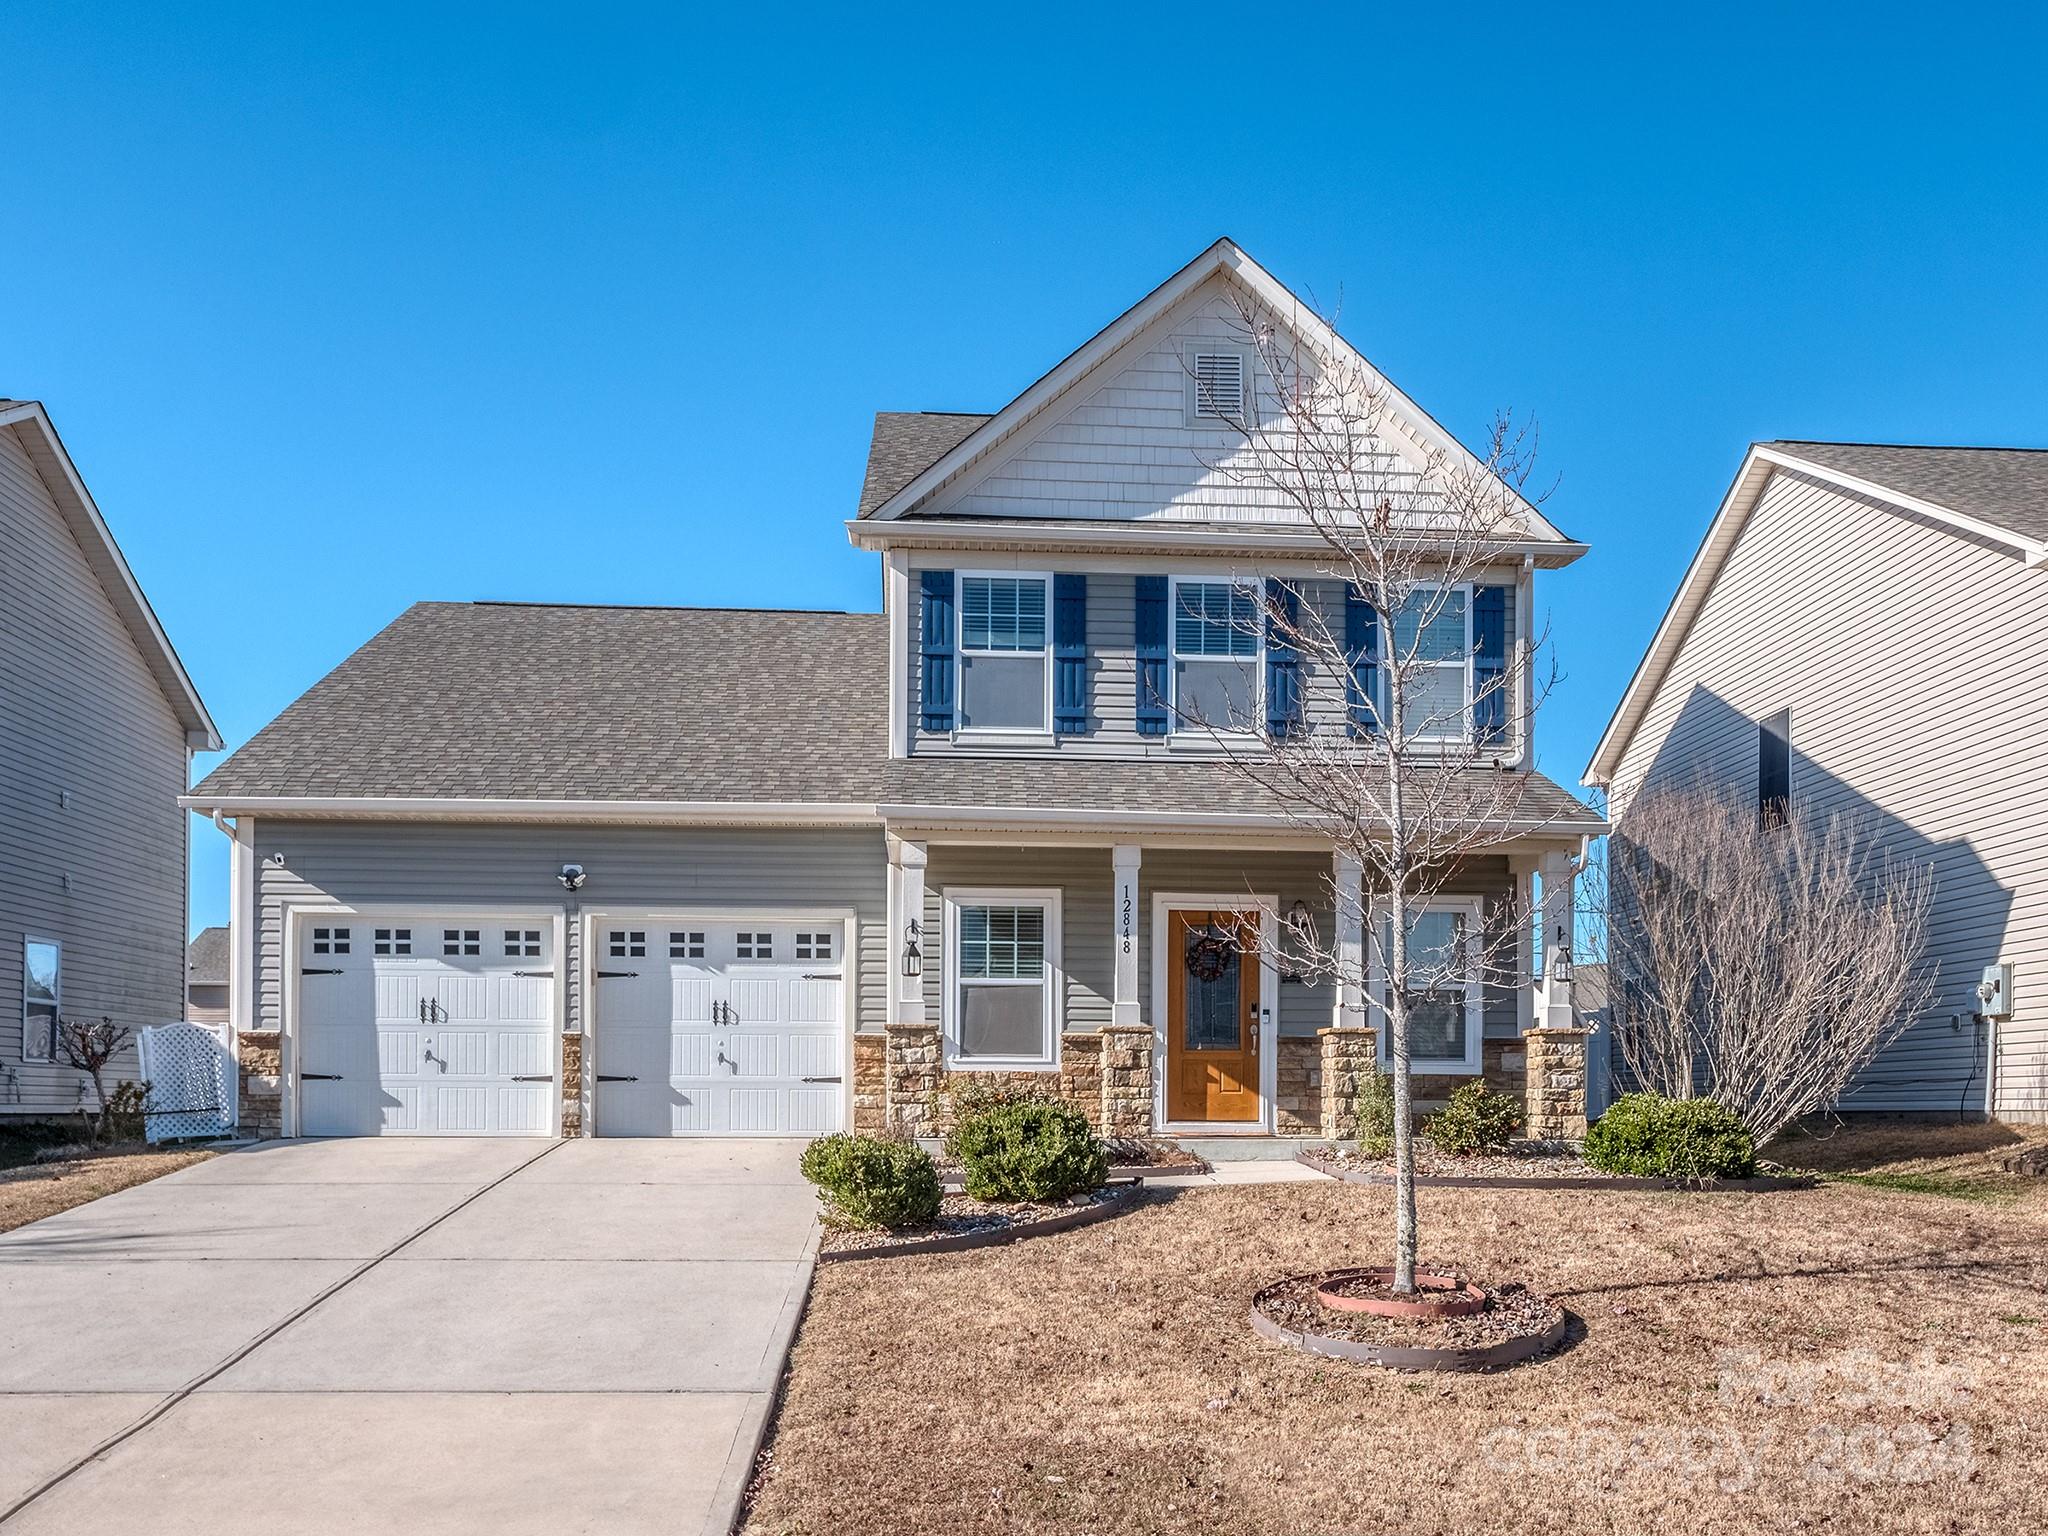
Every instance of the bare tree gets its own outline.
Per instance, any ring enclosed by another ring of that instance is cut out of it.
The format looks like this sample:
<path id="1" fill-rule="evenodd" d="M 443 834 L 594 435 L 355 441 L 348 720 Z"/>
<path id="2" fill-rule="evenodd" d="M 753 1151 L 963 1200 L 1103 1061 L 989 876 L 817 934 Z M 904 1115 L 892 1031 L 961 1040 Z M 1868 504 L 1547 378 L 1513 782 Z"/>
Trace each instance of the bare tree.
<path id="1" fill-rule="evenodd" d="M 104 1078 L 105 1069 L 131 1038 L 129 1029 L 115 1023 L 110 1016 L 96 1021 L 67 1018 L 60 1020 L 57 1031 L 58 1052 L 67 1065 L 88 1075 L 96 1094 L 97 1114 L 91 1125 L 92 1144 L 96 1146 L 104 1142 L 112 1122 L 112 1102 Z"/>
<path id="2" fill-rule="evenodd" d="M 1306 579 L 1252 586 L 1231 622 L 1263 633 L 1279 681 L 1254 718 L 1252 687 L 1203 710 L 1179 698 L 1179 714 L 1209 728 L 1240 775 L 1267 791 L 1290 823 L 1358 863 L 1363 875 L 1358 895 L 1329 880 L 1337 923 L 1363 928 L 1360 950 L 1290 933 L 1288 962 L 1319 980 L 1353 990 L 1387 1038 L 1392 1067 L 1396 1182 L 1395 1290 L 1413 1290 L 1417 1247 L 1411 1062 L 1417 1037 L 1451 1038 L 1469 978 L 1513 978 L 1527 916 L 1512 900 L 1496 900 L 1475 931 L 1424 914 L 1468 859 L 1540 824 L 1518 740 L 1550 683 L 1531 674 L 1540 635 L 1512 648 L 1499 643 L 1502 609 L 1468 613 L 1476 583 L 1511 581 L 1533 532 L 1525 490 L 1534 464 L 1534 431 L 1497 418 L 1482 453 L 1421 448 L 1401 430 L 1393 388 L 1314 313 L 1276 314 L 1246 300 L 1237 317 L 1257 367 L 1235 410 L 1223 411 L 1242 438 L 1213 461 L 1212 472 L 1317 535 Z"/>
<path id="3" fill-rule="evenodd" d="M 1760 816 L 1756 804 L 1707 791 L 1662 789 L 1635 798 L 1611 841 L 1606 879 L 1612 1016 L 1625 1067 L 1640 1087 L 1676 1098 L 1708 1094 L 1739 1116 L 1759 1145 L 1800 1116 L 1834 1105 L 1860 1071 L 1904 1029 L 1932 993 L 1922 945 L 1933 889 L 1932 865 L 1892 863 L 1864 823 L 1854 816 Z"/>

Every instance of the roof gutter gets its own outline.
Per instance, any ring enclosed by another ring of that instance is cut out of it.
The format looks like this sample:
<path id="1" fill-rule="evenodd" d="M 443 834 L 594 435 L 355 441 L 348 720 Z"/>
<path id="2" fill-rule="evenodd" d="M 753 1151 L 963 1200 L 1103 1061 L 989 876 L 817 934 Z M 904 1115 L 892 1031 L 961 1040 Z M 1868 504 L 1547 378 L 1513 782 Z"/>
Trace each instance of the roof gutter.
<path id="1" fill-rule="evenodd" d="M 879 821 L 873 804 L 845 802 L 634 801 L 577 799 L 504 799 L 479 797 L 269 796 L 194 793 L 180 798 L 181 807 L 208 815 L 252 815 L 262 818 L 367 818 L 405 820 L 532 820 L 536 821 L 753 825 L 869 825 Z"/>
<path id="2" fill-rule="evenodd" d="M 1045 522 L 1008 519 L 982 521 L 896 519 L 881 524 L 857 518 L 846 522 L 849 542 L 870 552 L 898 548 L 977 549 L 994 540 L 1009 548 L 1021 544 L 1083 550 L 1136 553 L 1196 550 L 1208 555 L 1237 552 L 1291 557 L 1307 568 L 1326 568 L 1333 554 L 1324 538 L 1310 530 L 1283 525 L 1249 531 L 1212 524 L 1165 527 L 1144 523 Z M 1532 540 L 1491 543 L 1480 551 L 1482 558 L 1529 561 L 1548 570 L 1573 564 L 1590 550 L 1588 544 L 1567 540 Z"/>

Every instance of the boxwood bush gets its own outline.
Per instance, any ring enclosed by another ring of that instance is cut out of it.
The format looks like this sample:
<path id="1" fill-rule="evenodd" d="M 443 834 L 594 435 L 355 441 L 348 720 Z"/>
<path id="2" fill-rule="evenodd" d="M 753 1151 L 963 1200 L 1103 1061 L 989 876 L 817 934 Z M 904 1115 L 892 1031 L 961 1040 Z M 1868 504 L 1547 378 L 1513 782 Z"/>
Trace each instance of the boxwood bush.
<path id="1" fill-rule="evenodd" d="M 1589 1129 L 1584 1148 L 1587 1162 L 1599 1170 L 1616 1174 L 1696 1180 L 1751 1177 L 1756 1171 L 1754 1142 L 1733 1112 L 1709 1098 L 1671 1099 L 1645 1092 L 1618 1097 Z"/>
<path id="2" fill-rule="evenodd" d="M 932 1158 L 913 1142 L 842 1133 L 816 1139 L 807 1146 L 800 1160 L 801 1175 L 819 1188 L 836 1216 L 848 1225 L 860 1227 L 897 1227 L 928 1222 L 938 1214 L 941 1196 L 940 1180 Z"/>
<path id="3" fill-rule="evenodd" d="M 1108 1151 L 1077 1107 L 1041 1099 L 1003 1097 L 985 1107 L 961 1115 L 945 1146 L 949 1155 L 963 1164 L 966 1194 L 978 1199 L 1001 1202 L 1057 1200 L 1101 1187 L 1108 1175 Z"/>
<path id="4" fill-rule="evenodd" d="M 1355 1101 L 1356 1138 L 1360 1154 L 1368 1158 L 1391 1157 L 1395 1120 L 1392 1076 L 1376 1071 L 1363 1083 Z"/>
<path id="5" fill-rule="evenodd" d="M 1447 1107 L 1423 1123 L 1424 1134 L 1437 1149 L 1453 1156 L 1504 1152 L 1523 1121 L 1522 1103 L 1510 1095 L 1489 1089 L 1483 1082 L 1476 1080 L 1462 1084 L 1452 1092 Z"/>

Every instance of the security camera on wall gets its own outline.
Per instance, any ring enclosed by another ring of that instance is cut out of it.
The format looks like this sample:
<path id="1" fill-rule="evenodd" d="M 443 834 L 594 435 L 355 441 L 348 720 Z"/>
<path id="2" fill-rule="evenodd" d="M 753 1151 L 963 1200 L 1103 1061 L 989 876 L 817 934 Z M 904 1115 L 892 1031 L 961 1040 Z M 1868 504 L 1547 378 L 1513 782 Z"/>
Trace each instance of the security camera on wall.
<path id="1" fill-rule="evenodd" d="M 570 863 L 562 866 L 558 878 L 564 889 L 573 892 L 582 888 L 587 877 L 583 865 Z"/>

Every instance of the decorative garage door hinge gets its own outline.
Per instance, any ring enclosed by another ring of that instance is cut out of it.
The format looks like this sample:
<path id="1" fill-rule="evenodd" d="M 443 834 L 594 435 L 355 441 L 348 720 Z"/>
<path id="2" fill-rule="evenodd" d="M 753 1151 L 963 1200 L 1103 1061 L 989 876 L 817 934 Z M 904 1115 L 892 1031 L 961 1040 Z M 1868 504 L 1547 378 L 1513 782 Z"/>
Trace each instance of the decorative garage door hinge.
<path id="1" fill-rule="evenodd" d="M 637 1075 L 617 1075 L 597 1074 L 596 1081 L 601 1082 L 639 1082 Z"/>
<path id="2" fill-rule="evenodd" d="M 541 978 L 552 979 L 553 975 L 552 970 L 516 970 L 511 973 L 514 977 L 523 978 Z"/>
<path id="3" fill-rule="evenodd" d="M 627 978 L 638 977 L 639 972 L 632 970 L 621 971 L 599 970 L 595 973 L 599 979 L 618 978 Z"/>
<path id="4" fill-rule="evenodd" d="M 312 1072 L 302 1072 L 300 1076 L 302 1081 L 335 1081 L 342 1080 L 342 1074 L 335 1074 Z"/>
<path id="5" fill-rule="evenodd" d="M 550 1082 L 554 1080 L 552 1074 L 539 1074 L 535 1075 L 521 1075 L 513 1076 L 510 1080 L 514 1082 Z"/>
<path id="6" fill-rule="evenodd" d="M 304 967 L 301 972 L 302 976 L 329 975 L 343 974 L 342 968 L 326 968 Z"/>
<path id="7" fill-rule="evenodd" d="M 838 1083 L 843 1080 L 841 1076 L 834 1075 L 832 1076 L 806 1076 L 801 1079 L 804 1083 Z"/>

